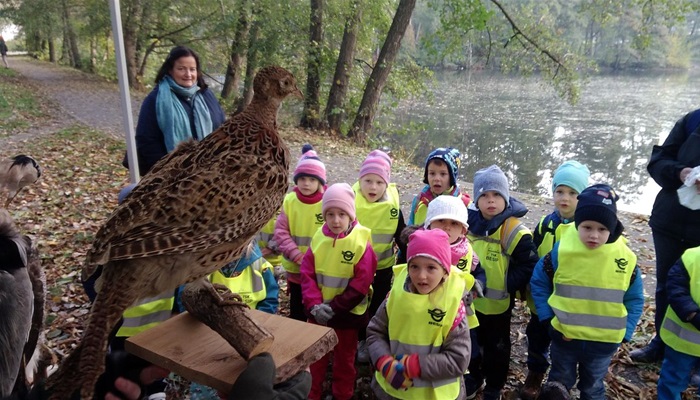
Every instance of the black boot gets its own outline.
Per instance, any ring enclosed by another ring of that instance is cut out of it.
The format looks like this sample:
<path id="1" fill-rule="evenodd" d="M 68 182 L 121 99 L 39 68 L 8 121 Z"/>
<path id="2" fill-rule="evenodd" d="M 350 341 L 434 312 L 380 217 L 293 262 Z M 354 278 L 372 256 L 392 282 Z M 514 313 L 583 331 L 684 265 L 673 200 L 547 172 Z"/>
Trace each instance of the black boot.
<path id="1" fill-rule="evenodd" d="M 652 341 L 647 345 L 645 347 L 633 350 L 629 354 L 631 360 L 635 362 L 642 363 L 652 363 L 659 362 L 663 360 L 663 347 L 657 344 Z"/>
<path id="2" fill-rule="evenodd" d="M 570 400 L 571 398 L 568 391 L 564 385 L 559 382 L 548 382 L 543 385 L 539 396 L 539 400 Z"/>

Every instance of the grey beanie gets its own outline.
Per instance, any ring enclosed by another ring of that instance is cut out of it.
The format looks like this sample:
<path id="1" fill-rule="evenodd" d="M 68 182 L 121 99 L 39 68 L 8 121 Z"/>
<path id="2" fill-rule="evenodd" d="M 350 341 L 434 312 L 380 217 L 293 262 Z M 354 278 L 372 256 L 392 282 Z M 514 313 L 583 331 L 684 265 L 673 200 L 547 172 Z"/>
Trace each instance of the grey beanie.
<path id="1" fill-rule="evenodd" d="M 506 207 L 509 203 L 509 186 L 507 178 L 502 170 L 497 165 L 493 165 L 479 170 L 475 173 L 474 180 L 474 195 L 475 201 L 478 201 L 479 197 L 488 191 L 495 191 L 504 198 L 506 202 Z"/>

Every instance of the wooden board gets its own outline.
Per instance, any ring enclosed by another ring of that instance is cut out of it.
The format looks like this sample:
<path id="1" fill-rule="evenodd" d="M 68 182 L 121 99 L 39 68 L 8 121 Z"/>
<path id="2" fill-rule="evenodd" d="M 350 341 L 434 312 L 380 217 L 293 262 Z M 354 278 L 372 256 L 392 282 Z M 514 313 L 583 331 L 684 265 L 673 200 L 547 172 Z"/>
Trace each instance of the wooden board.
<path id="1" fill-rule="evenodd" d="M 154 364 L 170 370 L 189 380 L 212 387 L 224 393 L 228 393 L 247 363 L 221 336 L 186 312 L 126 340 L 126 350 Z M 277 368 L 276 382 L 284 381 L 304 369 L 330 351 L 337 343 L 337 337 L 332 329 L 250 309 L 253 318 L 271 332 L 275 338 L 268 352 L 272 354 Z"/>

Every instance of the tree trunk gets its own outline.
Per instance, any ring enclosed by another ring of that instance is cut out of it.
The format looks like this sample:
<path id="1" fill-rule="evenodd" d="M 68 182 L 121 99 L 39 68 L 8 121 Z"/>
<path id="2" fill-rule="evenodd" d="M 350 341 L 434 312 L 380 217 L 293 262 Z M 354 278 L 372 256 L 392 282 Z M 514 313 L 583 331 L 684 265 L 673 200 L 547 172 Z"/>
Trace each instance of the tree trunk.
<path id="1" fill-rule="evenodd" d="M 139 27 L 139 18 L 142 13 L 142 7 L 141 0 L 133 0 L 129 2 L 125 13 L 123 9 L 122 13 L 128 17 L 123 25 L 124 54 L 126 61 L 127 76 L 130 87 L 136 89 L 143 89 L 143 83 L 138 79 L 139 71 L 139 58 L 137 54 Z"/>
<path id="2" fill-rule="evenodd" d="M 324 114 L 330 130 L 339 135 L 341 125 L 345 118 L 344 105 L 350 79 L 360 22 L 362 17 L 362 7 L 361 0 L 354 0 L 352 4 L 353 9 L 353 13 L 346 22 L 342 41 L 326 108 Z"/>
<path id="3" fill-rule="evenodd" d="M 79 49 L 77 40 L 77 36 L 70 20 L 70 15 L 67 2 L 66 0 L 62 1 L 63 14 L 65 37 L 68 42 L 67 48 L 71 66 L 77 69 L 82 69 L 82 62 Z"/>
<path id="4" fill-rule="evenodd" d="M 378 57 L 377 61 L 366 85 L 362 100 L 352 127 L 348 135 L 357 142 L 362 143 L 366 142 L 367 134 L 371 129 L 377 106 L 382 90 L 385 85 L 392 67 L 401 45 L 401 41 L 410 21 L 411 16 L 416 4 L 416 0 L 400 0 L 398 7 L 390 28 L 386 39 Z"/>
<path id="5" fill-rule="evenodd" d="M 235 113 L 241 112 L 250 102 L 253 96 L 253 81 L 257 67 L 259 57 L 259 53 L 257 48 L 258 44 L 257 43 L 260 30 L 259 21 L 254 20 L 251 27 L 249 35 L 249 42 L 247 54 L 246 73 L 244 84 L 244 90 L 243 95 L 240 99 Z"/>
<path id="6" fill-rule="evenodd" d="M 239 13 L 238 25 L 236 30 L 234 39 L 231 46 L 231 51 L 224 82 L 221 93 L 221 98 L 227 98 L 238 89 L 242 73 L 242 67 L 245 57 L 246 45 L 248 41 L 248 37 L 250 28 L 250 22 L 245 1 L 243 1 L 239 9 Z"/>
<path id="7" fill-rule="evenodd" d="M 323 36 L 323 0 L 310 0 L 311 12 L 309 38 L 309 47 L 307 63 L 307 81 L 303 115 L 300 123 L 301 127 L 316 129 L 320 127 L 320 79 L 321 51 Z"/>

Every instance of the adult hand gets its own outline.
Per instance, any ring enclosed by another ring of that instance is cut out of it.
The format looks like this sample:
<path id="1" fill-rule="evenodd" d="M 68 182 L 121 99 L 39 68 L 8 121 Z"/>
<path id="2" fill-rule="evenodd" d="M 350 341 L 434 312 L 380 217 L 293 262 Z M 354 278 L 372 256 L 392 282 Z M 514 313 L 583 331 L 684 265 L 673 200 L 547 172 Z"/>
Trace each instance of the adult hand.
<path id="1" fill-rule="evenodd" d="M 686 167 L 682 169 L 680 173 L 680 178 L 681 182 L 685 183 L 685 180 L 692 170 L 692 168 L 688 167 Z"/>
<path id="2" fill-rule="evenodd" d="M 330 306 L 326 303 L 323 303 L 313 306 L 310 312 L 316 321 L 317 322 L 322 325 L 326 325 L 330 319 L 334 316 L 334 312 Z"/>
<path id="3" fill-rule="evenodd" d="M 290 379 L 277 385 L 273 385 L 276 369 L 274 361 L 272 357 L 269 353 L 262 353 L 250 359 L 246 368 L 239 376 L 232 388 L 227 399 L 234 400 L 301 400 L 306 399 L 311 389 L 311 376 L 309 372 L 303 371 L 299 373 Z"/>

